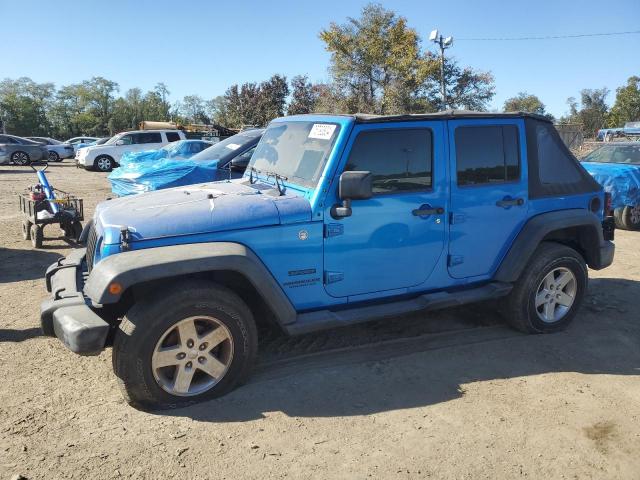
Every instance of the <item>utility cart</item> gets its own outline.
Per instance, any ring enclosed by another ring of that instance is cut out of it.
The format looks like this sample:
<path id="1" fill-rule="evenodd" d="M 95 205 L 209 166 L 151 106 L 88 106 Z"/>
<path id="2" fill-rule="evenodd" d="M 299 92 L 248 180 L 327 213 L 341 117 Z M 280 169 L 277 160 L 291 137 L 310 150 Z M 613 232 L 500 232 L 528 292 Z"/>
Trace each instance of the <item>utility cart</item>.
<path id="1" fill-rule="evenodd" d="M 19 208 L 23 215 L 22 226 L 22 232 L 24 240 L 30 240 L 34 248 L 41 248 L 44 237 L 43 232 L 45 226 L 55 224 L 60 226 L 66 240 L 78 241 L 83 228 L 81 223 L 84 219 L 83 200 L 68 193 L 54 188 L 50 185 L 44 173 L 48 166 L 47 163 L 40 171 L 36 167 L 42 164 L 30 164 L 31 168 L 37 173 L 39 183 L 29 188 L 27 192 L 19 194 Z"/>

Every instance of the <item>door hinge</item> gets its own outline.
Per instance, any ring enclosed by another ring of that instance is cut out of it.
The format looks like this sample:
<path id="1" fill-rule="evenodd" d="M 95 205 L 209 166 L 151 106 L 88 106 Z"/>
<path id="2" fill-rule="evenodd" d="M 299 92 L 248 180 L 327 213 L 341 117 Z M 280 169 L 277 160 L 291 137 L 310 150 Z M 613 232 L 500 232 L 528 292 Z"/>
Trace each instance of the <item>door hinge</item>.
<path id="1" fill-rule="evenodd" d="M 326 238 L 338 236 L 343 234 L 344 232 L 344 225 L 339 223 L 330 223 L 324 225 L 324 237 Z"/>
<path id="2" fill-rule="evenodd" d="M 324 274 L 324 283 L 327 284 L 335 283 L 343 280 L 344 278 L 344 273 L 342 272 L 325 271 Z"/>
<path id="3" fill-rule="evenodd" d="M 458 255 L 449 255 L 448 258 L 448 266 L 450 267 L 462 264 L 464 261 L 464 256 Z"/>

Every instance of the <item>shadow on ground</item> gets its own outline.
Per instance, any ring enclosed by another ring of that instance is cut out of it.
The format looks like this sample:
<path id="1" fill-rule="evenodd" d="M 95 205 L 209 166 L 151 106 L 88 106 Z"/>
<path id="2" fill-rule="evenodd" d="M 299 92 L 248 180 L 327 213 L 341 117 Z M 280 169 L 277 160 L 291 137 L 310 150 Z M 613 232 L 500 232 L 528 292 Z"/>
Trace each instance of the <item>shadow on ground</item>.
<path id="1" fill-rule="evenodd" d="M 55 253 L 33 249 L 10 249 L 0 247 L 0 284 L 14 282 L 44 278 L 44 274 L 48 266 L 56 261 L 62 255 Z"/>
<path id="2" fill-rule="evenodd" d="M 42 330 L 39 328 L 28 328 L 23 330 L 7 329 L 0 328 L 0 342 L 20 342 L 42 336 Z"/>
<path id="3" fill-rule="evenodd" d="M 574 323 L 567 331 L 551 335 L 527 335 L 516 333 L 500 325 L 448 333 L 449 342 L 440 345 L 432 338 L 425 338 L 423 348 L 409 352 L 416 354 L 403 356 L 401 351 L 389 356 L 384 348 L 376 361 L 376 346 L 366 349 L 366 354 L 360 363 L 348 356 L 345 364 L 345 354 L 330 352 L 318 355 L 318 362 L 300 361 L 297 369 L 289 369 L 283 377 L 250 379 L 248 384 L 219 399 L 180 409 L 157 412 L 158 415 L 182 416 L 205 422 L 224 422 L 245 421 L 262 418 L 266 412 L 280 411 L 291 417 L 315 417 L 363 415 L 430 405 L 462 398 L 469 383 L 561 372 L 578 372 L 583 374 L 640 375 L 640 326 L 632 304 L 640 295 L 640 282 L 615 279 L 595 279 L 590 282 L 589 294 Z M 498 335 L 492 339 L 481 334 L 492 328 Z M 451 341 L 451 335 L 458 336 L 461 341 Z M 340 329 L 332 333 L 340 336 Z M 400 341 L 396 348 L 403 349 Z"/>

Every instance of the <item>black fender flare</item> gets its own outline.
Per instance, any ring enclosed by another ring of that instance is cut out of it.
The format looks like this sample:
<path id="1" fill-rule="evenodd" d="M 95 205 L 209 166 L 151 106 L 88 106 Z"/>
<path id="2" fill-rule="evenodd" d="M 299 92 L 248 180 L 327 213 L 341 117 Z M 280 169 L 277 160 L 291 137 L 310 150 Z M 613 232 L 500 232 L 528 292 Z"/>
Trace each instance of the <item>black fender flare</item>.
<path id="1" fill-rule="evenodd" d="M 123 292 L 130 287 L 150 281 L 198 273 L 216 271 L 233 271 L 245 276 L 273 311 L 278 321 L 285 325 L 296 321 L 296 311 L 278 283 L 255 253 L 242 244 L 229 242 L 185 244 L 128 251 L 110 256 L 101 261 L 92 269 L 84 288 L 84 292 L 95 304 L 112 304 L 119 301 L 121 294 L 112 294 L 108 287 L 113 283 L 121 284 Z"/>
<path id="2" fill-rule="evenodd" d="M 576 238 L 571 239 L 578 245 L 584 254 L 586 263 L 593 269 L 600 269 L 610 265 L 613 259 L 614 248 L 613 243 L 604 240 L 602 222 L 594 213 L 585 209 L 571 209 L 542 213 L 529 219 L 523 227 L 497 270 L 494 280 L 504 282 L 514 282 L 519 278 L 534 252 L 540 243 L 555 232 L 559 232 L 568 228 L 576 227 L 580 228 L 580 235 Z"/>

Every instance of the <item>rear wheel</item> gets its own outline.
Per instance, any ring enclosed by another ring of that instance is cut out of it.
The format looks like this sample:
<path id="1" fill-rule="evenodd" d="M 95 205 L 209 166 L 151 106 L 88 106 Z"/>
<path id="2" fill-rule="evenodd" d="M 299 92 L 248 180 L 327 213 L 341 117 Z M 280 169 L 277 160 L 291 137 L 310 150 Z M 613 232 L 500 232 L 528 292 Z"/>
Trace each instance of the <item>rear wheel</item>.
<path id="1" fill-rule="evenodd" d="M 60 162 L 61 160 L 60 156 L 54 151 L 49 151 L 48 156 L 48 161 L 53 162 Z"/>
<path id="2" fill-rule="evenodd" d="M 30 228 L 30 235 L 33 248 L 38 248 L 38 249 L 42 247 L 43 239 L 43 232 L 42 228 L 38 225 L 32 224 Z"/>
<path id="3" fill-rule="evenodd" d="M 27 165 L 30 163 L 30 159 L 29 155 L 25 152 L 20 151 L 16 151 L 11 155 L 11 159 L 14 164 L 22 166 Z"/>
<path id="4" fill-rule="evenodd" d="M 573 249 L 563 245 L 551 242 L 544 242 L 538 247 L 507 300 L 505 314 L 507 320 L 515 329 L 528 333 L 549 333 L 564 329 L 574 318 L 583 300 L 586 290 L 588 279 L 587 267 L 581 255 Z"/>
<path id="5" fill-rule="evenodd" d="M 254 362 L 257 349 L 257 336 L 255 324 L 250 310 L 236 294 L 225 288 L 214 284 L 198 282 L 182 282 L 179 289 L 169 288 L 135 304 L 126 314 L 114 339 L 113 356 L 113 366 L 126 400 L 132 405 L 144 408 L 173 408 L 220 396 L 232 389 L 246 378 Z"/>
<path id="6" fill-rule="evenodd" d="M 103 155 L 96 158 L 94 165 L 96 169 L 102 172 L 111 172 L 114 163 L 112 158 L 105 155 Z"/>
<path id="7" fill-rule="evenodd" d="M 640 230 L 640 204 L 635 206 L 627 206 L 615 209 L 614 214 L 615 223 L 617 228 L 628 230 Z"/>

